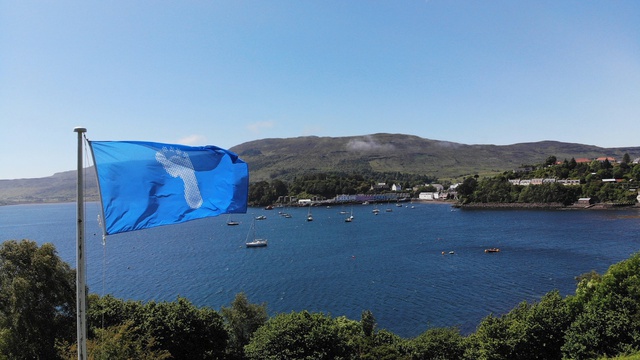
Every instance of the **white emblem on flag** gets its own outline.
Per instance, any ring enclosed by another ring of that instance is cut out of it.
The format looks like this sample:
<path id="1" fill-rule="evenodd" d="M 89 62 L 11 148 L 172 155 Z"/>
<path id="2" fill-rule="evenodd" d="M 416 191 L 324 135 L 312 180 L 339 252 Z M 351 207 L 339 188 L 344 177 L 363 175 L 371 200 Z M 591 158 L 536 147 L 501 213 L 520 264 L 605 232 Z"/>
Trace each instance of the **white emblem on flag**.
<path id="1" fill-rule="evenodd" d="M 195 209 L 199 208 L 203 202 L 192 163 L 187 153 L 177 149 L 163 147 L 162 151 L 158 151 L 155 156 L 156 160 L 161 164 L 162 164 L 166 172 L 174 178 L 179 178 L 183 181 L 184 187 L 184 193 L 185 199 L 190 208 Z"/>

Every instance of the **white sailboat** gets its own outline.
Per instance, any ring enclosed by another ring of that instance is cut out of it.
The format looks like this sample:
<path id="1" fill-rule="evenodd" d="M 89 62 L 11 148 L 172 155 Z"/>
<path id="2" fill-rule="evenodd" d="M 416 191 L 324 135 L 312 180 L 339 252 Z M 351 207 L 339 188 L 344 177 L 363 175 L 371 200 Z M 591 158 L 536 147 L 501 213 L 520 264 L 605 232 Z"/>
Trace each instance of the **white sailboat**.
<path id="1" fill-rule="evenodd" d="M 255 220 L 254 220 L 247 235 L 246 242 L 245 240 L 246 247 L 266 247 L 267 245 L 267 241 L 266 239 L 256 238 Z"/>
<path id="2" fill-rule="evenodd" d="M 354 218 L 353 213 L 353 209 L 351 209 L 351 215 L 345 219 L 345 222 L 352 222 Z"/>
<path id="3" fill-rule="evenodd" d="M 307 221 L 313 221 L 313 217 L 311 213 L 311 203 L 309 206 L 309 209 L 307 217 Z"/>

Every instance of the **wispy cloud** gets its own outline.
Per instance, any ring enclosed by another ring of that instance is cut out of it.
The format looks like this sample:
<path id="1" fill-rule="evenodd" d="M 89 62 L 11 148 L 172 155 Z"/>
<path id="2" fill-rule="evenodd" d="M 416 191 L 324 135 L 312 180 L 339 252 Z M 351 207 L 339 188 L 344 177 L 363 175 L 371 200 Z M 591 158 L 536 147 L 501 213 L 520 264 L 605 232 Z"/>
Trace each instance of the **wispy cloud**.
<path id="1" fill-rule="evenodd" d="M 246 129 L 253 133 L 260 133 L 265 130 L 273 128 L 275 124 L 273 121 L 258 121 L 260 122 L 256 122 L 246 125 Z"/>
<path id="2" fill-rule="evenodd" d="M 347 150 L 354 151 L 390 151 L 395 149 L 394 145 L 390 144 L 382 144 L 378 142 L 370 136 L 366 136 L 359 139 L 353 139 L 348 142 L 346 146 Z"/>
<path id="3" fill-rule="evenodd" d="M 188 145 L 201 145 L 205 144 L 206 140 L 206 136 L 196 134 L 192 134 L 179 139 L 177 143 Z"/>

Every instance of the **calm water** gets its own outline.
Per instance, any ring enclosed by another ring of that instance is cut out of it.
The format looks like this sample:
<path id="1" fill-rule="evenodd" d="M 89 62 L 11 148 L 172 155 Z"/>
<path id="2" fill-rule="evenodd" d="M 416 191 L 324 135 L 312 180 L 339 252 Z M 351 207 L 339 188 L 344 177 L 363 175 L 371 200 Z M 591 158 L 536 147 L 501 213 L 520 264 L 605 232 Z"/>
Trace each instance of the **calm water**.
<path id="1" fill-rule="evenodd" d="M 197 305 L 218 308 L 229 305 L 237 293 L 245 292 L 252 303 L 266 303 L 270 313 L 309 310 L 359 320 L 362 310 L 371 310 L 380 326 L 405 337 L 416 336 L 431 327 L 458 326 L 465 333 L 472 332 L 485 315 L 505 313 L 523 300 L 534 301 L 555 288 L 565 295 L 575 292 L 575 276 L 594 270 L 602 273 L 611 265 L 640 250 L 640 212 L 636 210 L 604 211 L 479 210 L 454 211 L 446 204 L 415 204 L 415 208 L 394 206 L 388 213 L 383 206 L 379 215 L 373 215 L 371 205 L 353 206 L 355 221 L 346 224 L 340 211 L 351 211 L 351 207 L 313 208 L 314 222 L 306 222 L 307 209 L 287 209 L 293 218 L 280 217 L 277 210 L 250 209 L 248 214 L 234 216 L 240 226 L 226 226 L 227 216 L 111 236 L 103 247 L 97 220 L 98 204 L 87 204 L 88 281 L 91 292 L 138 300 L 174 300 L 178 295 L 186 297 Z M 75 268 L 75 204 L 0 206 L 0 240 L 29 238 L 40 243 L 53 242 L 61 257 Z M 266 215 L 266 220 L 256 222 L 258 236 L 269 239 L 268 248 L 246 249 L 244 243 L 252 217 Z M 500 254 L 484 254 L 484 248 L 500 247 Z"/>

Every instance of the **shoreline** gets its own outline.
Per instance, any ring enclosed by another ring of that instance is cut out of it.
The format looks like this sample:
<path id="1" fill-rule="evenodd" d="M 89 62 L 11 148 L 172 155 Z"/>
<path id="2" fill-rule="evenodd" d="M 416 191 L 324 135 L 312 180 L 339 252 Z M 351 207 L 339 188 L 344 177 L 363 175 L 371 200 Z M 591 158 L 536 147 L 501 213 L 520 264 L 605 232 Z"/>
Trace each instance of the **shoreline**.
<path id="1" fill-rule="evenodd" d="M 634 209 L 640 209 L 640 205 L 638 203 L 632 204 L 624 204 L 602 203 L 592 204 L 588 205 L 580 204 L 564 205 L 560 203 L 471 203 L 469 204 L 454 204 L 453 206 L 457 208 L 470 210 L 479 209 L 520 209 L 518 210 L 535 209 L 562 210 L 611 210 Z"/>

